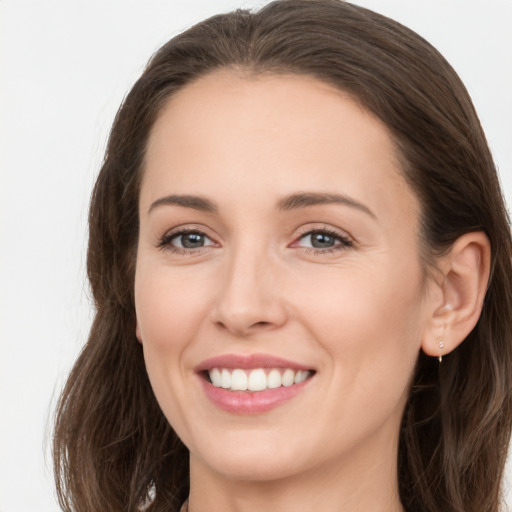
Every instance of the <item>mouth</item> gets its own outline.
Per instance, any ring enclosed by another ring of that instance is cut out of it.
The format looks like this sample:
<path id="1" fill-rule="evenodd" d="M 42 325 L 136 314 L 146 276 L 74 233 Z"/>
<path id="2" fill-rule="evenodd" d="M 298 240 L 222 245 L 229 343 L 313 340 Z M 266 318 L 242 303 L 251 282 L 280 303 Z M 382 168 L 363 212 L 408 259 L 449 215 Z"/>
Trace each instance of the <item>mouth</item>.
<path id="1" fill-rule="evenodd" d="M 235 368 L 225 368 L 215 367 L 202 372 L 203 377 L 211 384 L 215 387 L 233 391 L 259 392 L 284 387 L 288 387 L 299 384 L 312 377 L 314 370 L 298 370 L 291 368 L 257 368 L 253 369 Z"/>
<path id="2" fill-rule="evenodd" d="M 316 373 L 315 369 L 284 359 L 264 354 L 242 355 L 233 355 L 229 354 L 208 359 L 195 368 L 207 397 L 217 406 L 230 413 L 248 415 L 264 413 L 292 399 L 303 392 L 309 385 Z"/>

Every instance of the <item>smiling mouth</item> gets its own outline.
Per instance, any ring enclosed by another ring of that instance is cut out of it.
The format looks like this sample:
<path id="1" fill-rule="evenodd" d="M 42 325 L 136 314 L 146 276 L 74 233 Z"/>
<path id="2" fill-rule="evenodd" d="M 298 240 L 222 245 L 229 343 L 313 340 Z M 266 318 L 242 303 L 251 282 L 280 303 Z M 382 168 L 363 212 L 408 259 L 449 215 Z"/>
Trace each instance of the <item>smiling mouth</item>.
<path id="1" fill-rule="evenodd" d="M 303 382 L 312 377 L 315 372 L 312 370 L 296 370 L 289 368 L 266 368 L 246 369 L 218 368 L 216 367 L 202 372 L 205 379 L 215 387 L 233 391 L 239 391 L 256 392 L 285 387 L 290 387 Z"/>

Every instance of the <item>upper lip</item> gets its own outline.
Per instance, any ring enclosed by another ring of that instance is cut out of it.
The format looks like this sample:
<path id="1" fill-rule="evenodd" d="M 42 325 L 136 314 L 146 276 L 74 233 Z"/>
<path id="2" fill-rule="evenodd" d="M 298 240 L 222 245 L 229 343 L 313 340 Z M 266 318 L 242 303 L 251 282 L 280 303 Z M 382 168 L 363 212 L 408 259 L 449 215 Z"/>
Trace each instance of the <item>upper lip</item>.
<path id="1" fill-rule="evenodd" d="M 200 363 L 195 369 L 198 372 L 209 370 L 213 368 L 240 369 L 275 368 L 288 368 L 296 370 L 312 370 L 312 368 L 286 359 L 268 354 L 254 354 L 248 355 L 227 354 L 223 355 L 217 356 L 208 359 Z"/>

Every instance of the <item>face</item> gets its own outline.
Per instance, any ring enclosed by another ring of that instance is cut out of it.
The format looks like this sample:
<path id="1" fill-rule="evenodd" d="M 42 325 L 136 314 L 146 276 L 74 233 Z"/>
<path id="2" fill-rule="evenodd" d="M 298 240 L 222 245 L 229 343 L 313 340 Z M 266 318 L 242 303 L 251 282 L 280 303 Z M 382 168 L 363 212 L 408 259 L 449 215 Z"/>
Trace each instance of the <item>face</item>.
<path id="1" fill-rule="evenodd" d="M 364 472 L 368 462 L 396 465 L 396 448 L 400 421 L 426 323 L 425 282 L 418 247 L 418 202 L 400 174 L 392 141 L 384 125 L 345 94 L 312 78 L 296 76 L 264 76 L 243 78 L 225 70 L 201 79 L 169 99 L 150 135 L 140 197 L 140 226 L 135 285 L 137 336 L 142 343 L 147 370 L 158 402 L 167 418 L 191 453 L 191 464 L 203 472 L 250 480 L 271 480 L 333 468 Z"/>

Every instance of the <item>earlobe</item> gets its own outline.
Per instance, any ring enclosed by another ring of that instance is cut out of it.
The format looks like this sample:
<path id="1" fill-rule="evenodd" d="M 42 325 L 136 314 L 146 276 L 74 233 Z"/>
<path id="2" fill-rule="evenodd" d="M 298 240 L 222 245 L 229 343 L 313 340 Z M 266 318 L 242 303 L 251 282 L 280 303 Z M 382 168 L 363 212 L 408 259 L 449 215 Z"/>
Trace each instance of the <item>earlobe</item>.
<path id="1" fill-rule="evenodd" d="M 140 344 L 141 342 L 142 344 L 142 338 L 139 323 L 137 319 L 136 321 L 136 337 Z"/>
<path id="2" fill-rule="evenodd" d="M 490 243 L 484 232 L 473 232 L 464 235 L 457 239 L 449 253 L 440 260 L 441 275 L 437 284 L 440 293 L 435 295 L 431 316 L 429 320 L 430 326 L 422 342 L 422 349 L 428 355 L 435 357 L 444 356 L 453 350 L 463 341 L 476 325 L 481 313 L 488 282 L 490 269 Z"/>

